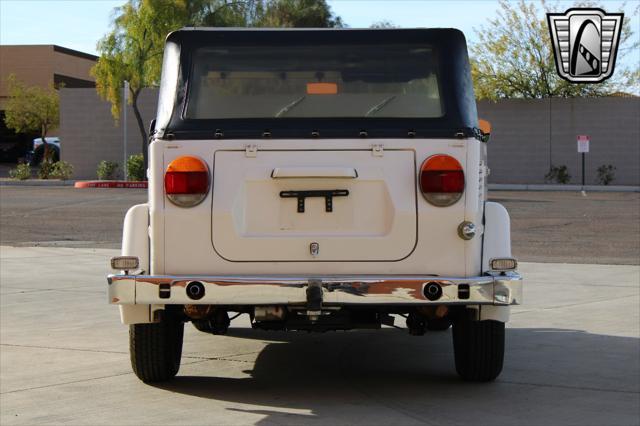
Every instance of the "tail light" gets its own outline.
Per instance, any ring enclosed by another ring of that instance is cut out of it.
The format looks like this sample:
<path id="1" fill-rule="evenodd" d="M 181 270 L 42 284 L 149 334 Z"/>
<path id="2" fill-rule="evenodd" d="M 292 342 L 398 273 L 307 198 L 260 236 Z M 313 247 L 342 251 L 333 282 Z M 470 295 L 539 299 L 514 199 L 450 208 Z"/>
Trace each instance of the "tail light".
<path id="1" fill-rule="evenodd" d="M 438 154 L 427 158 L 422 164 L 419 177 L 421 190 L 424 197 L 428 202 L 436 206 L 443 207 L 452 205 L 460 199 L 464 191 L 465 182 L 464 173 L 460 164 L 456 159 L 448 155 Z"/>
<path id="2" fill-rule="evenodd" d="M 182 207 L 191 207 L 196 205 L 203 201 L 207 194 L 209 189 L 209 174 L 207 166 L 203 161 L 198 158 L 189 156 L 183 156 L 172 161 L 168 166 L 164 176 L 165 189 L 168 199 L 173 203 Z"/>

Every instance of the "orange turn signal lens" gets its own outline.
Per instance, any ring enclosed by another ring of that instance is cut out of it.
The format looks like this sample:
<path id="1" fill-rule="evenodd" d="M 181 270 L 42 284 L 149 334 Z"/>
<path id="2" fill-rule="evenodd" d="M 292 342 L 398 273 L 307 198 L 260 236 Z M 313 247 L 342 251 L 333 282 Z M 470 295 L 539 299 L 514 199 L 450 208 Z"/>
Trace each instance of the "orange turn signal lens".
<path id="1" fill-rule="evenodd" d="M 175 159 L 169 164 L 167 168 L 167 172 L 208 172 L 206 164 L 200 159 L 196 157 L 190 156 L 183 156 Z"/>

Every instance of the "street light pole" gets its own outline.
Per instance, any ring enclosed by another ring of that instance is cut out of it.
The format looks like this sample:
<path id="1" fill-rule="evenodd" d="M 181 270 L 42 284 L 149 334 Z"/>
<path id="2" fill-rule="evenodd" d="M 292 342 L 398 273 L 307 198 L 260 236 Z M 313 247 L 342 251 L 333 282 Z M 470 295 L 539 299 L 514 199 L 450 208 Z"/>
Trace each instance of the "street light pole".
<path id="1" fill-rule="evenodd" d="M 124 157 L 123 161 L 124 179 L 125 181 L 128 180 L 127 159 L 127 112 L 128 102 L 129 86 L 129 82 L 125 80 L 123 88 L 123 107 L 122 105 L 123 113 L 123 147 Z"/>

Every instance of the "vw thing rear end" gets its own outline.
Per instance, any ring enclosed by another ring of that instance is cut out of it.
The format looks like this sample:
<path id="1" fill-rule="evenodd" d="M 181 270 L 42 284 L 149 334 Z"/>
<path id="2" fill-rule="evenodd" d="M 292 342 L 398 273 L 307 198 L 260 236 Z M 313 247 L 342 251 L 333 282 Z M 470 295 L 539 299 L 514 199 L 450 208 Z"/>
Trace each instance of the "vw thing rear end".
<path id="1" fill-rule="evenodd" d="M 144 382 L 171 379 L 179 369 L 184 322 L 191 321 L 198 330 L 214 334 L 226 333 L 232 314 L 249 314 L 255 329 L 326 331 L 381 327 L 405 316 L 408 331 L 415 336 L 452 327 L 456 369 L 465 380 L 492 381 L 502 370 L 505 325 L 511 305 L 521 303 L 522 283 L 510 250 L 509 216 L 501 205 L 486 201 L 486 133 L 479 129 L 465 40 L 461 32 L 449 29 L 365 30 L 182 29 L 167 36 L 157 116 L 150 142 L 149 203 L 132 207 L 125 218 L 122 256 L 112 259 L 112 267 L 123 272 L 108 277 L 110 302 L 120 306 L 122 323 L 129 324 L 133 370 Z"/>

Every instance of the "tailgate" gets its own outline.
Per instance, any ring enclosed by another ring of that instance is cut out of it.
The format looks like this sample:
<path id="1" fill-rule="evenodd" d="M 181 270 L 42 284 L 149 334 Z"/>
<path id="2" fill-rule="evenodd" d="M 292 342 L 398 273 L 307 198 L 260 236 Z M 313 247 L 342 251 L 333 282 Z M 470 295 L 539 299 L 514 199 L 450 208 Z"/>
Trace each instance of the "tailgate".
<path id="1" fill-rule="evenodd" d="M 309 261 L 397 261 L 411 255 L 417 243 L 417 200 L 415 155 L 413 150 L 386 150 L 380 155 L 374 155 L 371 150 L 304 150 L 258 151 L 253 157 L 244 151 L 218 150 L 213 157 L 212 245 L 219 256 L 230 261 L 280 261 L 284 262 Z"/>

